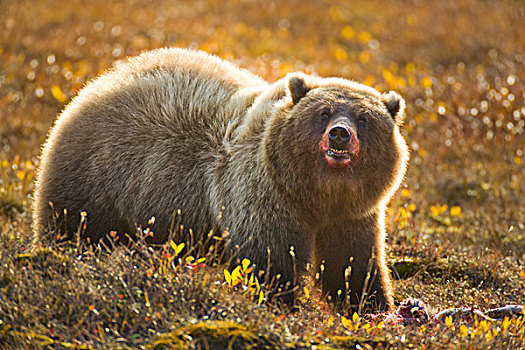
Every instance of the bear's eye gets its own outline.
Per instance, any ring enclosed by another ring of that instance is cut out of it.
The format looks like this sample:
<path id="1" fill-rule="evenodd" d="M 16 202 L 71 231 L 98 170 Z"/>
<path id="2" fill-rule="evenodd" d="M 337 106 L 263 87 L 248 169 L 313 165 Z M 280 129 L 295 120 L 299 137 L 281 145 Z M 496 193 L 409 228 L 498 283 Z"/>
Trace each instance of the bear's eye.
<path id="1" fill-rule="evenodd" d="M 330 111 L 327 109 L 323 110 L 321 113 L 321 117 L 324 119 L 326 119 L 330 117 Z"/>
<path id="2" fill-rule="evenodd" d="M 368 120 L 367 119 L 364 115 L 362 115 L 358 117 L 357 122 L 360 124 L 366 124 Z"/>

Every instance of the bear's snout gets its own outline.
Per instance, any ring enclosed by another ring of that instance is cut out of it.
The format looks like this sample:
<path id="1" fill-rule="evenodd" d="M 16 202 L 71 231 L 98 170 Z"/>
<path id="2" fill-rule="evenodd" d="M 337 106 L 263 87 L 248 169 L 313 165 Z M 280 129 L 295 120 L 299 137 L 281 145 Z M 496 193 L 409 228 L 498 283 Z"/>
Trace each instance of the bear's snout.
<path id="1" fill-rule="evenodd" d="M 337 121 L 333 124 L 328 126 L 324 136 L 327 138 L 328 148 L 333 150 L 346 151 L 343 153 L 349 153 L 353 155 L 357 156 L 359 152 L 359 142 L 357 137 L 357 133 L 354 126 L 343 121 Z"/>
<path id="2" fill-rule="evenodd" d="M 359 143 L 356 132 L 353 127 L 344 121 L 336 120 L 333 124 L 329 125 L 326 130 L 319 145 L 322 153 L 323 151 L 326 160 L 329 166 L 337 168 L 347 167 L 353 161 L 357 159 L 359 151 Z"/>
<path id="3" fill-rule="evenodd" d="M 332 144 L 338 148 L 343 148 L 346 144 L 351 138 L 351 132 L 346 126 L 342 125 L 336 125 L 331 128 L 328 133 L 329 140 L 331 145 L 333 145 Z"/>

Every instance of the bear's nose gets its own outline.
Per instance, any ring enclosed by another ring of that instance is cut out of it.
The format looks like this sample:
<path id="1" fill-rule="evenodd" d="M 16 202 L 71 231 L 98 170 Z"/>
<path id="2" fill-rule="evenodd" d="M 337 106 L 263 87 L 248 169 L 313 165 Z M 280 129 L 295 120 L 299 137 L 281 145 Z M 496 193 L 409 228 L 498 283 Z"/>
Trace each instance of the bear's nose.
<path id="1" fill-rule="evenodd" d="M 349 129 L 343 126 L 333 126 L 329 131 L 329 140 L 332 141 L 347 142 L 349 141 L 351 137 L 350 131 Z"/>

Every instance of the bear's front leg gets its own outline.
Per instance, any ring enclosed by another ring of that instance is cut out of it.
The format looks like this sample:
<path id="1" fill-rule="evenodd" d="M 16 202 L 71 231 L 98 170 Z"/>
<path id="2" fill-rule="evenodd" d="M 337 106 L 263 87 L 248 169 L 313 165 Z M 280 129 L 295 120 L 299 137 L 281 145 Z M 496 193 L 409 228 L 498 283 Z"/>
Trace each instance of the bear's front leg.
<path id="1" fill-rule="evenodd" d="M 393 295 L 391 278 L 386 263 L 384 249 L 384 236 L 378 223 L 378 215 L 375 214 L 364 218 L 349 220 L 322 229 L 317 233 L 315 246 L 314 273 L 320 273 L 320 280 L 316 282 L 321 284 L 323 294 L 335 303 L 336 308 L 340 309 L 345 302 L 349 302 L 353 310 L 363 311 L 371 306 L 373 310 L 391 310 L 393 306 Z"/>

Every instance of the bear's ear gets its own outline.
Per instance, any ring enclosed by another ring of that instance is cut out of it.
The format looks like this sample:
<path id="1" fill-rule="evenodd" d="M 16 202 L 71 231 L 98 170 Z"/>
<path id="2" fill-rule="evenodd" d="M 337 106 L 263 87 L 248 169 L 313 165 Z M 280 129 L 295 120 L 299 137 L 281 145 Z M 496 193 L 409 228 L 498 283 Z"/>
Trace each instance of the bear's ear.
<path id="1" fill-rule="evenodd" d="M 293 102 L 294 105 L 298 103 L 300 99 L 304 97 L 311 89 L 306 85 L 305 76 L 301 74 L 294 74 L 289 77 L 289 81 L 288 85 Z"/>
<path id="2" fill-rule="evenodd" d="M 391 90 L 390 92 L 382 94 L 381 98 L 386 107 L 396 124 L 400 126 L 403 122 L 404 116 L 405 101 L 399 94 Z"/>

